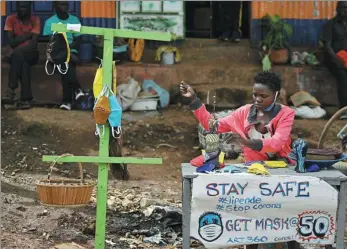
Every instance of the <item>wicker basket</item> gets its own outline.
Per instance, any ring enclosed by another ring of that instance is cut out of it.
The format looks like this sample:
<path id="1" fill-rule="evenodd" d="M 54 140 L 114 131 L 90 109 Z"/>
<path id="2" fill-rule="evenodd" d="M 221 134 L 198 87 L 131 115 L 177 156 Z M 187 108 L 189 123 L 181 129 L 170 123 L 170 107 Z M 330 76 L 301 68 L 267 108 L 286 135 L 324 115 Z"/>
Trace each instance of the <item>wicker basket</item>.
<path id="1" fill-rule="evenodd" d="M 70 154 L 64 154 L 59 157 L 51 164 L 50 169 L 47 180 L 41 180 L 37 182 L 36 187 L 39 199 L 42 205 L 48 206 L 65 207 L 79 207 L 87 205 L 89 202 L 91 197 L 92 191 L 95 185 L 95 181 L 83 180 L 83 171 L 82 164 L 78 163 L 79 168 L 80 172 L 80 179 L 51 179 L 52 171 L 54 166 L 58 163 L 59 159 L 65 156 L 74 156 Z"/>

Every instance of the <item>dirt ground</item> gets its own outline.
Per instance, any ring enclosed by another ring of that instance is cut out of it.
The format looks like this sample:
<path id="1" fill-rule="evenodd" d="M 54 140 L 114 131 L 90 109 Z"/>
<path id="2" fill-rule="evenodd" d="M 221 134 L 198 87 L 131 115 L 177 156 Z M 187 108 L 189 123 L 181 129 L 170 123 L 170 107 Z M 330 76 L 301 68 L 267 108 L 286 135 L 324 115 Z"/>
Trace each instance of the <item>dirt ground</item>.
<path id="1" fill-rule="evenodd" d="M 57 155 L 65 153 L 71 153 L 75 155 L 98 155 L 98 138 L 94 135 L 95 127 L 92 112 L 73 111 L 69 112 L 56 109 L 34 108 L 26 111 L 16 111 L 2 110 L 1 119 L 1 148 L 2 152 L 1 161 L 1 228 L 2 232 L 1 243 L 1 248 L 12 249 L 23 249 L 27 248 L 44 249 L 50 248 L 58 242 L 74 242 L 92 249 L 94 233 L 87 230 L 95 220 L 95 201 L 87 207 L 74 210 L 42 207 L 38 202 L 35 187 L 35 181 L 39 179 L 46 179 L 49 165 L 41 161 L 43 155 Z M 167 200 L 180 206 L 181 190 L 180 164 L 187 161 L 200 154 L 198 147 L 197 123 L 191 112 L 184 107 L 178 106 L 173 106 L 156 114 L 126 113 L 127 119 L 123 121 L 124 141 L 124 151 L 126 156 L 163 157 L 163 165 L 129 165 L 130 180 L 125 182 L 116 180 L 110 175 L 109 192 L 116 193 L 120 196 L 125 195 L 137 196 L 145 192 L 152 198 Z M 293 137 L 302 136 L 314 146 L 327 120 L 296 120 L 293 132 Z M 112 231 L 116 238 L 124 237 L 130 232 L 126 224 L 133 224 L 138 218 L 137 213 L 133 211 L 131 219 L 115 209 L 109 209 L 108 214 L 108 222 L 107 229 Z M 56 165 L 53 176 L 77 177 L 77 168 L 74 164 L 68 165 Z M 97 175 L 97 166 L 92 164 L 84 164 L 84 170 L 85 178 L 96 179 Z M 336 142 L 331 131 L 326 147 Z M 339 122 L 334 127 L 334 131 L 342 127 L 343 121 Z M 129 248 L 119 245 L 106 248 Z"/>

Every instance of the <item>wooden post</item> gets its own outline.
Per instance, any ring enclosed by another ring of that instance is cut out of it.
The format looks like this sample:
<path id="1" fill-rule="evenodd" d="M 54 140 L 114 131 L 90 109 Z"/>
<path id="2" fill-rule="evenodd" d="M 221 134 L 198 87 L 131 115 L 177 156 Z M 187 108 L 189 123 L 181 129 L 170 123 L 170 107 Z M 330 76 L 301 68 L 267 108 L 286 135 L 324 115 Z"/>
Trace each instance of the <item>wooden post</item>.
<path id="1" fill-rule="evenodd" d="M 105 135 L 99 139 L 99 157 L 81 156 L 67 156 L 60 159 L 59 162 L 73 162 L 98 163 L 97 203 L 96 224 L 95 247 L 97 249 L 105 249 L 106 218 L 107 200 L 108 174 L 108 164 L 112 163 L 157 164 L 162 164 L 162 158 L 156 158 L 109 157 L 109 136 L 110 130 L 109 125 L 105 125 Z M 108 84 L 112 89 L 112 72 L 113 50 L 113 43 L 114 37 L 133 38 L 140 39 L 164 41 L 170 41 L 172 36 L 168 33 L 156 32 L 145 32 L 126 30 L 81 26 L 80 32 L 68 30 L 67 25 L 61 24 L 52 24 L 52 31 L 59 32 L 68 32 L 102 36 L 104 37 L 103 66 L 103 85 Z M 56 160 L 59 156 L 43 156 L 43 162 L 51 162 Z M 112 90 L 116 93 L 116 89 Z"/>

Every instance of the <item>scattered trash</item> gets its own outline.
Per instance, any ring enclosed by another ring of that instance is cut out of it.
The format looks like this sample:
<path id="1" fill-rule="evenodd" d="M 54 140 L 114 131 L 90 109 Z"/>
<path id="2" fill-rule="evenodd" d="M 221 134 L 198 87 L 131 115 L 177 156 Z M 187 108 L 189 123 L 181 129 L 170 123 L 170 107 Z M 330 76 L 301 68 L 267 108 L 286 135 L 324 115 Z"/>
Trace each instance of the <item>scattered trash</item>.
<path id="1" fill-rule="evenodd" d="M 33 231 L 32 232 L 37 230 L 37 227 L 36 227 L 32 225 L 28 227 L 30 228 L 26 229 L 29 231 Z"/>
<path id="2" fill-rule="evenodd" d="M 110 240 L 105 240 L 106 244 L 112 246 L 118 245 Z"/>
<path id="3" fill-rule="evenodd" d="M 146 243 L 150 243 L 157 244 L 163 243 L 161 236 L 161 233 L 159 233 L 155 235 L 150 237 L 145 237 L 143 241 Z"/>
<path id="4" fill-rule="evenodd" d="M 137 98 L 131 106 L 130 105 L 130 110 L 133 111 L 155 111 L 157 108 L 158 100 L 159 100 L 158 96 L 150 96 L 142 97 L 138 96 Z"/>
<path id="5" fill-rule="evenodd" d="M 144 217 L 148 217 L 151 216 L 154 210 L 155 210 L 155 206 L 152 206 L 148 207 L 145 211 L 144 209 L 143 214 L 146 216 Z"/>
<path id="6" fill-rule="evenodd" d="M 175 149 L 177 149 L 177 147 L 169 144 L 159 144 L 157 147 L 157 149 L 161 147 L 169 147 Z"/>
<path id="7" fill-rule="evenodd" d="M 152 95 L 158 95 L 159 97 L 160 108 L 163 108 L 168 107 L 168 106 L 170 102 L 170 96 L 169 92 L 159 86 L 154 80 L 150 79 L 147 78 L 146 80 L 145 78 L 142 84 L 142 88 L 144 91 L 152 93 Z"/>
<path id="8" fill-rule="evenodd" d="M 181 60 L 181 56 L 180 52 L 178 48 L 173 46 L 160 46 L 157 50 L 155 60 L 159 62 L 160 61 L 164 64 L 169 64 L 179 63 Z M 171 54 L 171 52 L 174 56 L 174 60 L 173 61 L 169 63 L 165 63 L 165 62 L 162 57 L 164 53 Z"/>
<path id="9" fill-rule="evenodd" d="M 295 107 L 298 107 L 304 105 L 308 105 L 319 106 L 321 105 L 319 101 L 313 96 L 309 93 L 305 91 L 302 90 L 297 92 L 291 96 L 290 95 L 290 99 Z"/>
<path id="10" fill-rule="evenodd" d="M 79 245 L 73 242 L 71 243 L 65 243 L 56 245 L 50 249 L 86 249 L 86 248 Z"/>
<path id="11" fill-rule="evenodd" d="M 95 222 L 91 221 L 93 222 L 88 223 L 90 224 L 86 226 L 82 231 L 83 234 L 90 235 L 94 236 L 95 234 L 96 225 Z"/>
<path id="12" fill-rule="evenodd" d="M 319 63 L 319 62 L 315 55 L 307 52 L 299 53 L 301 52 L 295 51 L 297 52 L 293 52 L 291 60 L 291 64 L 294 65 L 303 65 L 307 64 L 313 66 L 318 65 Z"/>
<path id="13" fill-rule="evenodd" d="M 176 246 L 182 244 L 182 214 L 180 201 L 176 202 L 168 199 L 161 199 L 152 192 L 148 192 L 143 189 L 109 189 L 108 196 L 108 200 L 107 204 L 109 208 L 107 222 L 107 238 L 109 245 L 121 248 L 153 248 L 153 245 L 158 245 L 162 246 L 169 245 Z M 80 219 L 78 215 L 74 215 L 75 219 Z M 82 226 L 88 227 L 88 223 Z M 84 228 L 83 233 L 86 233 Z M 121 234 L 121 237 L 116 236 Z M 146 245 L 146 243 L 152 246 Z"/>
<path id="14" fill-rule="evenodd" d="M 131 77 L 128 77 L 127 79 L 127 83 L 118 85 L 117 88 L 117 95 L 119 102 L 122 107 L 123 110 L 127 110 L 135 101 L 136 100 L 138 95 L 141 90 L 141 87 L 137 81 Z"/>
<path id="15" fill-rule="evenodd" d="M 38 213 L 37 216 L 37 217 L 41 217 L 46 216 L 48 215 L 48 211 L 46 210 L 45 209 L 42 213 Z"/>
<path id="16" fill-rule="evenodd" d="M 18 206 L 20 207 L 17 207 L 17 211 L 18 210 L 23 212 L 27 210 L 28 209 L 22 206 Z"/>
<path id="17" fill-rule="evenodd" d="M 296 107 L 292 107 L 292 108 L 295 112 L 295 116 L 298 117 L 306 119 L 319 119 L 325 116 L 326 115 L 326 111 L 322 108 L 319 106 L 307 106 L 303 105 L 305 106 Z"/>
<path id="18" fill-rule="evenodd" d="M 326 111 L 322 108 L 321 109 L 321 105 L 317 99 L 309 93 L 305 91 L 299 91 L 290 97 L 291 100 L 294 106 L 294 107 L 291 108 L 295 111 L 296 118 L 297 117 L 308 119 L 319 119 L 325 116 L 326 115 Z"/>

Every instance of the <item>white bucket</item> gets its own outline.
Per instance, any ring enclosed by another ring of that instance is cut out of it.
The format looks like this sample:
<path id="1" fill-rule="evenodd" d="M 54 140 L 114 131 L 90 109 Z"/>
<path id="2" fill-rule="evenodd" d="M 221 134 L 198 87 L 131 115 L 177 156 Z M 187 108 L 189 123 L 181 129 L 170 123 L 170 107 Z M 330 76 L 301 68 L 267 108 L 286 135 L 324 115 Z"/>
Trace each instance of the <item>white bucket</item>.
<path id="1" fill-rule="evenodd" d="M 165 65 L 173 65 L 175 63 L 175 59 L 174 52 L 163 52 L 162 55 L 161 59 L 161 63 Z"/>
<path id="2" fill-rule="evenodd" d="M 130 110 L 133 111 L 152 111 L 157 109 L 157 105 L 158 105 L 159 98 L 137 98 L 134 103 L 130 106 Z"/>

